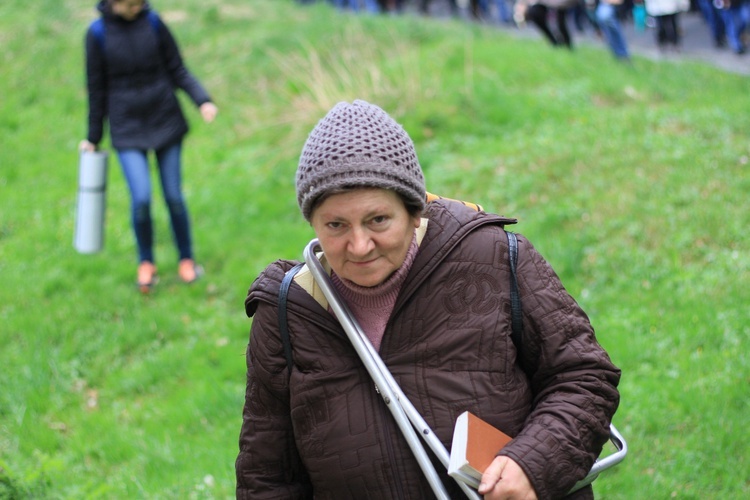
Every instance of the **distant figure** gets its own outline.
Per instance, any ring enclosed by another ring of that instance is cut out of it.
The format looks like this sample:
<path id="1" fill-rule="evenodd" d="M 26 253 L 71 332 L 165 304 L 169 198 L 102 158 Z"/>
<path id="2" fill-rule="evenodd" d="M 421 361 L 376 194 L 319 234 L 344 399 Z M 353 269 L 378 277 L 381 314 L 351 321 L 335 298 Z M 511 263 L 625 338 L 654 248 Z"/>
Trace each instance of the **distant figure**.
<path id="1" fill-rule="evenodd" d="M 487 0 L 469 0 L 469 11 L 472 19 L 479 21 L 481 21 L 488 17 L 489 12 L 489 8 Z"/>
<path id="2" fill-rule="evenodd" d="M 698 6 L 705 21 L 711 32 L 715 48 L 722 48 L 726 46 L 726 34 L 724 22 L 720 11 L 720 7 L 723 8 L 723 1 L 716 2 L 713 0 L 697 0 Z M 716 6 L 718 2 L 719 7 Z"/>
<path id="3" fill-rule="evenodd" d="M 661 52 L 671 51 L 679 51 L 681 40 L 681 35 L 679 25 L 679 13 L 688 11 L 690 7 L 690 0 L 645 0 L 645 5 L 646 11 L 649 16 L 653 17 L 656 23 L 656 30 L 655 34 L 657 46 Z"/>
<path id="4" fill-rule="evenodd" d="M 513 24 L 513 13 L 512 2 L 509 3 L 508 0 L 485 0 L 486 4 L 485 8 L 487 16 L 491 18 L 491 5 L 495 5 L 496 15 L 496 21 L 501 24 Z"/>
<path id="5" fill-rule="evenodd" d="M 551 44 L 555 46 L 564 46 L 570 49 L 574 48 L 573 47 L 572 39 L 569 32 L 566 19 L 570 10 L 577 4 L 579 0 L 517 0 L 515 7 L 515 17 L 517 21 L 525 20 L 534 24 Z M 554 14 L 557 25 L 557 29 L 554 33 L 549 26 L 548 20 L 551 10 Z"/>
<path id="6" fill-rule="evenodd" d="M 154 241 L 151 211 L 151 187 L 148 157 L 149 150 L 155 152 L 162 187 L 179 256 L 178 276 L 184 283 L 192 283 L 203 271 L 194 261 L 188 213 L 181 186 L 181 159 L 182 141 L 189 129 L 174 91 L 175 86 L 184 90 L 199 108 L 203 119 L 212 123 L 218 111 L 207 92 L 185 67 L 176 42 L 168 28 L 144 0 L 102 0 L 96 5 L 102 17 L 93 22 L 87 32 L 85 42 L 87 84 L 89 109 L 87 138 L 80 143 L 81 150 L 94 151 L 103 138 L 104 122 L 108 119 L 112 145 L 116 150 L 130 191 L 132 224 L 138 248 L 137 284 L 141 292 L 148 293 L 158 278 L 153 249 Z"/>
<path id="7" fill-rule="evenodd" d="M 623 0 L 599 0 L 595 13 L 596 21 L 608 44 L 610 49 L 615 57 L 620 60 L 629 60 L 629 55 L 626 40 L 621 28 L 618 18 L 618 7 L 623 4 Z"/>
<path id="8" fill-rule="evenodd" d="M 334 5 L 340 10 L 344 10 L 348 7 L 354 12 L 360 12 L 360 0 L 333 0 Z M 380 6 L 378 0 L 364 0 L 364 6 L 366 11 L 372 13 L 376 13 L 380 12 Z"/>
<path id="9" fill-rule="evenodd" d="M 744 54 L 746 50 L 746 45 L 743 39 L 745 30 L 750 19 L 750 2 L 747 0 L 716 0 L 715 3 L 724 26 L 727 41 L 732 51 L 737 54 Z"/>
<path id="10" fill-rule="evenodd" d="M 429 14 L 429 7 L 432 1 L 433 0 L 419 0 L 419 12 L 426 15 Z M 457 0 L 448 0 L 450 10 L 450 14 L 455 17 L 458 13 L 458 9 Z"/>
<path id="11" fill-rule="evenodd" d="M 379 0 L 380 8 L 382 12 L 399 13 L 403 11 L 405 0 Z"/>

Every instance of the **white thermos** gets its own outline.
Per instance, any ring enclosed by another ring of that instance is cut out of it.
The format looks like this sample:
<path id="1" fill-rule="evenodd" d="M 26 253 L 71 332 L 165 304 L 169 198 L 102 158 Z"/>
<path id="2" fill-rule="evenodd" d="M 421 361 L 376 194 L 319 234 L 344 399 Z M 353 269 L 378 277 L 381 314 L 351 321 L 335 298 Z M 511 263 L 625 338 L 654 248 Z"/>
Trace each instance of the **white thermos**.
<path id="1" fill-rule="evenodd" d="M 98 252 L 103 248 L 106 199 L 105 200 L 106 188 L 108 152 L 101 151 L 81 151 L 79 161 L 79 174 L 74 246 L 78 252 L 85 254 Z"/>

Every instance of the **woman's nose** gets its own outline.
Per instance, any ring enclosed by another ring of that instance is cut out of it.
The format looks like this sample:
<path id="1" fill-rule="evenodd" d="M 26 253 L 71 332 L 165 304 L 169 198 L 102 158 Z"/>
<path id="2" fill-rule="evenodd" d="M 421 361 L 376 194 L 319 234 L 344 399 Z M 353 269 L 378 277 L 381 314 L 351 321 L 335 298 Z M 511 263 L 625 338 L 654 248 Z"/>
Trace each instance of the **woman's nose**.
<path id="1" fill-rule="evenodd" d="M 372 250 L 373 244 L 372 240 L 367 232 L 356 227 L 352 232 L 350 241 L 349 242 L 349 250 L 352 255 L 359 256 L 363 256 L 368 254 Z"/>

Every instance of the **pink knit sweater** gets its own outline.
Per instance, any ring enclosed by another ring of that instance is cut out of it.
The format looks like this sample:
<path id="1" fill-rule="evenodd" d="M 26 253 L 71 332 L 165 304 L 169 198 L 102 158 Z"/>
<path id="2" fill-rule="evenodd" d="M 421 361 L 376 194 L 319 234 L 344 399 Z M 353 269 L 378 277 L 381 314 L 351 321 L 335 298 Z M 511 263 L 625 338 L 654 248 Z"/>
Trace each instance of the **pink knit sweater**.
<path id="1" fill-rule="evenodd" d="M 415 258 L 418 248 L 415 235 L 408 250 L 403 264 L 387 279 L 382 283 L 373 287 L 366 287 L 360 286 L 348 280 L 340 278 L 333 271 L 331 275 L 333 285 L 358 322 L 375 349 L 379 351 L 386 325 L 391 314 L 401 288 Z"/>

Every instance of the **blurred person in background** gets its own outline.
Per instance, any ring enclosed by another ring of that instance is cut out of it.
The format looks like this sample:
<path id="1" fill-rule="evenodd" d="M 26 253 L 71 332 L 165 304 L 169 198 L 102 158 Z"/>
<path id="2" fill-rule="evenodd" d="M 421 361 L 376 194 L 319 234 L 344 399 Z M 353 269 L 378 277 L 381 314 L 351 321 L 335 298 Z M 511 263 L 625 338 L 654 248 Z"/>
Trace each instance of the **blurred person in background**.
<path id="1" fill-rule="evenodd" d="M 458 16 L 459 10 L 457 0 L 446 0 L 449 8 L 450 15 L 454 16 Z M 419 11 L 423 14 L 429 14 L 430 5 L 432 2 L 432 0 L 419 0 Z"/>
<path id="2" fill-rule="evenodd" d="M 364 5 L 360 5 L 360 0 L 333 0 L 333 4 L 340 10 L 346 10 L 347 8 L 356 13 L 358 13 L 363 6 L 367 12 L 372 13 L 379 13 L 381 9 L 380 3 L 376 0 L 361 0 Z"/>
<path id="3" fill-rule="evenodd" d="M 679 13 L 686 12 L 690 9 L 690 0 L 644 0 L 646 10 L 647 14 L 653 18 L 656 24 L 655 38 L 658 49 L 662 52 L 679 52 L 682 34 L 679 25 Z"/>
<path id="4" fill-rule="evenodd" d="M 530 22 L 535 25 L 548 41 L 554 46 L 564 46 L 569 49 L 573 49 L 573 44 L 567 24 L 567 18 L 569 13 L 579 2 L 579 0 L 517 0 L 514 7 L 514 18 L 517 23 Z M 554 32 L 549 25 L 548 19 L 552 13 L 555 18 L 557 26 Z"/>
<path id="5" fill-rule="evenodd" d="M 618 10 L 623 4 L 623 0 L 599 0 L 595 10 L 595 18 L 598 25 L 605 38 L 612 53 L 618 60 L 629 61 L 630 57 L 628 51 L 626 39 L 621 28 L 618 18 Z"/>
<path id="6" fill-rule="evenodd" d="M 108 121 L 112 146 L 116 150 L 131 195 L 131 219 L 138 250 L 137 286 L 141 292 L 148 293 L 157 281 L 154 251 L 154 233 L 151 212 L 151 187 L 148 152 L 155 153 L 161 183 L 179 259 L 177 268 L 179 280 L 192 284 L 203 272 L 194 260 L 188 211 L 182 192 L 181 163 L 182 145 L 188 126 L 175 93 L 175 87 L 184 90 L 199 109 L 205 122 L 213 122 L 218 111 L 205 89 L 185 67 L 176 42 L 166 25 L 145 0 L 102 0 L 96 6 L 102 16 L 90 25 L 85 38 L 86 71 L 89 109 L 87 138 L 80 143 L 80 150 L 95 151 L 103 138 L 105 121 Z"/>
<path id="7" fill-rule="evenodd" d="M 513 24 L 513 11 L 512 2 L 510 3 L 506 0 L 494 0 L 495 7 L 497 16 L 497 21 L 502 24 Z"/>
<path id="8" fill-rule="evenodd" d="M 724 21 L 720 13 L 720 8 L 724 7 L 722 0 L 697 0 L 698 5 L 704 20 L 709 28 L 711 32 L 715 48 L 722 48 L 726 46 L 726 35 Z"/>
<path id="9" fill-rule="evenodd" d="M 750 1 L 746 0 L 714 0 L 714 3 L 723 22 L 727 42 L 731 50 L 738 55 L 745 54 L 747 46 L 744 37 L 747 26 L 750 21 Z"/>

